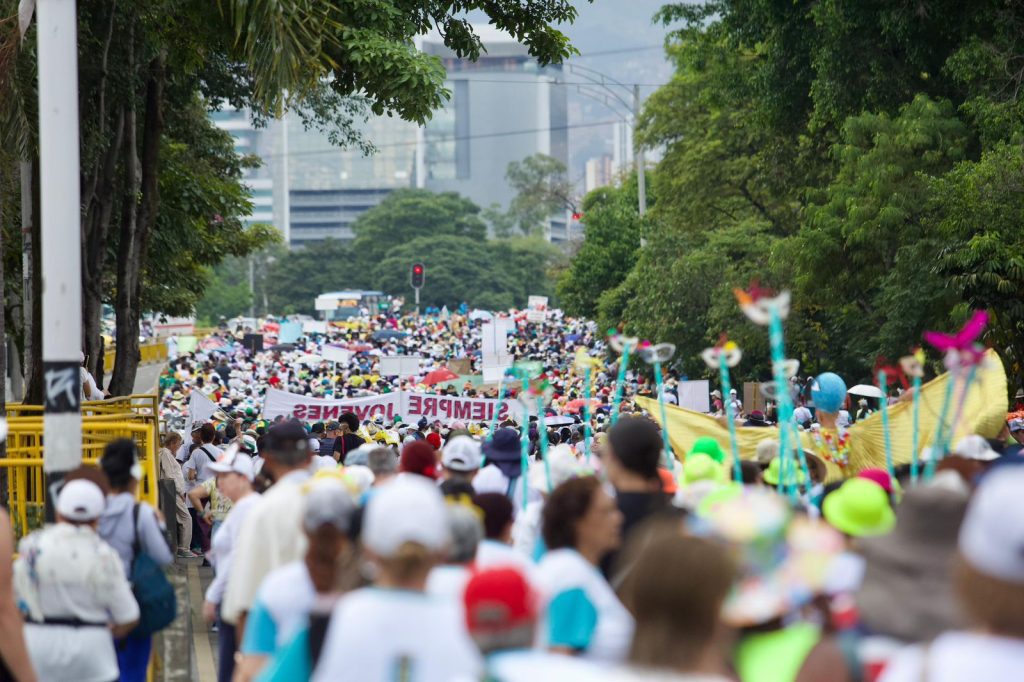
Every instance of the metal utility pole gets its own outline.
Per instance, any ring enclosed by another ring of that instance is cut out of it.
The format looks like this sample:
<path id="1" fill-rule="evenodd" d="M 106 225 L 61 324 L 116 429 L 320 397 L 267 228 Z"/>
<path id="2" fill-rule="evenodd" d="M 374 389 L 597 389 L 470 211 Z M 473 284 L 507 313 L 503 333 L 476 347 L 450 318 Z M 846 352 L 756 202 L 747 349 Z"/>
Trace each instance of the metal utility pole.
<path id="1" fill-rule="evenodd" d="M 248 259 L 250 302 L 250 317 L 254 319 L 256 318 L 255 280 L 255 275 L 254 260 L 251 254 Z"/>
<path id="2" fill-rule="evenodd" d="M 577 90 L 584 95 L 601 102 L 610 109 L 621 115 L 621 111 L 616 111 L 616 106 L 621 106 L 624 111 L 629 112 L 630 124 L 633 132 L 634 162 L 638 185 L 638 212 L 641 217 L 645 216 L 647 205 L 646 196 L 645 155 L 642 145 L 637 144 L 635 138 L 641 107 L 640 89 L 639 84 L 633 84 L 632 88 L 596 70 L 575 64 L 565 66 L 568 71 L 585 79 L 601 90 L 597 96 L 585 90 L 591 86 L 581 87 L 577 85 Z M 631 101 L 627 101 L 615 88 L 623 90 L 632 94 Z M 646 239 L 641 235 L 640 246 L 646 246 Z M 616 101 L 608 100 L 609 96 Z"/>
<path id="3" fill-rule="evenodd" d="M 77 64 L 77 21 L 75 0 L 40 0 L 37 4 L 41 239 L 51 247 L 42 249 L 42 325 L 44 396 L 44 467 L 48 488 L 68 471 L 80 465 L 82 457 L 80 346 L 82 337 L 81 310 L 79 135 Z M 47 495 L 47 516 L 52 519 L 53 495 Z"/>

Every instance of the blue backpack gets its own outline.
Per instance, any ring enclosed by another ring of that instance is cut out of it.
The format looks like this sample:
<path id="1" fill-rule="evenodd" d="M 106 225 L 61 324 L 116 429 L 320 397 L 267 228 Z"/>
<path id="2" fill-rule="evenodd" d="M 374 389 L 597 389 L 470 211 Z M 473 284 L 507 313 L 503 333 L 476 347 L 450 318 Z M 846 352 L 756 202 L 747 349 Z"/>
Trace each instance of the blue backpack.
<path id="1" fill-rule="evenodd" d="M 130 580 L 140 612 L 139 622 L 131 635 L 142 637 L 155 633 L 169 626 L 176 617 L 177 607 L 175 591 L 163 570 L 149 555 L 142 551 L 139 539 L 138 526 L 139 504 L 135 503 L 132 514 L 134 534 L 133 551 Z"/>

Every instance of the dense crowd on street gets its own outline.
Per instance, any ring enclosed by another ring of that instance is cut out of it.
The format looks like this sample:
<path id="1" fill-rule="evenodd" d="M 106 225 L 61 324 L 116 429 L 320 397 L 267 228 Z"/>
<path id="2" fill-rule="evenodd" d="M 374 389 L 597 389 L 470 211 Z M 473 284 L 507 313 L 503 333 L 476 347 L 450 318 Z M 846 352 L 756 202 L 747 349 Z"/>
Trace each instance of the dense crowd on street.
<path id="1" fill-rule="evenodd" d="M 460 360 L 473 376 L 482 370 L 481 320 L 458 314 L 359 317 L 340 327 L 253 352 L 242 344 L 243 329 L 222 329 L 173 359 L 161 381 L 162 441 L 158 470 L 168 496 L 165 514 L 135 500 L 143 469 L 132 441 L 110 442 L 98 464 L 70 472 L 55 500 L 57 523 L 23 537 L 10 575 L 12 602 L 0 601 L 0 655 L 15 680 L 144 680 L 154 634 L 168 623 L 167 603 L 158 595 L 161 567 L 179 561 L 211 564 L 215 576 L 204 595 L 203 616 L 218 635 L 218 681 L 279 680 L 437 681 L 651 680 L 700 682 L 993 681 L 1020 679 L 1024 665 L 1024 517 L 1015 503 L 1024 487 L 1024 413 L 1011 413 L 998 437 L 969 436 L 952 444 L 925 476 L 903 467 L 864 469 L 833 481 L 815 453 L 805 452 L 809 467 L 786 474 L 776 429 L 767 429 L 754 457 L 734 467 L 728 448 L 706 437 L 668 461 L 660 425 L 636 403 L 635 396 L 658 397 L 659 387 L 634 368 L 622 374 L 623 400 L 617 401 L 618 366 L 604 362 L 606 338 L 590 323 L 551 312 L 543 323 L 515 313 L 506 351 L 518 364 L 531 363 L 545 381 L 544 413 L 479 420 L 419 420 L 342 412 L 337 419 L 311 422 L 262 412 L 270 388 L 312 398 L 356 399 L 398 391 L 498 397 L 516 393 L 462 376 L 444 383 L 424 379 Z M 768 424 L 771 415 L 745 410 L 738 396 L 713 392 L 709 411 L 732 413 L 741 423 Z M 383 376 L 381 358 L 420 355 L 417 374 Z M 659 393 L 666 403 L 677 402 L 678 375 L 669 373 Z M 798 404 L 795 421 L 817 430 L 819 413 Z M 580 370 L 578 349 L 601 361 L 590 374 Z M 217 408 L 195 420 L 196 391 Z M 327 346 L 347 350 L 344 362 L 323 358 Z M 0 553 L 12 553 L 12 538 L 0 536 Z"/>

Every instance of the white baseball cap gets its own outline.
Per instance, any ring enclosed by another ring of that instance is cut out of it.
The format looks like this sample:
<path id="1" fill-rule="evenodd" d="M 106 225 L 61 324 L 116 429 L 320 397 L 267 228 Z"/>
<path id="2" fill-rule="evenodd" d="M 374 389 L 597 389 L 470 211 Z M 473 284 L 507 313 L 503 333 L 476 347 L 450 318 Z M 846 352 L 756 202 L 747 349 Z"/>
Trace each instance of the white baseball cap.
<path id="1" fill-rule="evenodd" d="M 965 437 L 958 441 L 954 449 L 955 453 L 967 459 L 984 462 L 989 462 L 997 459 L 1001 456 L 992 449 L 987 440 L 983 437 L 974 433 Z"/>
<path id="2" fill-rule="evenodd" d="M 303 526 L 307 531 L 311 532 L 324 525 L 332 525 L 346 534 L 350 531 L 353 518 L 357 508 L 349 491 L 341 480 L 336 478 L 325 477 L 311 479 L 303 501 Z"/>
<path id="3" fill-rule="evenodd" d="M 550 448 L 547 453 L 547 468 L 540 462 L 531 463 L 528 475 L 529 486 L 533 489 L 546 495 L 549 491 L 547 477 L 550 470 L 552 490 L 571 478 L 586 473 L 585 467 L 575 456 L 570 446 L 566 444 L 560 444 Z"/>
<path id="4" fill-rule="evenodd" d="M 479 469 L 482 459 L 480 443 L 468 436 L 457 436 L 449 441 L 445 446 L 442 453 L 442 463 L 445 468 L 458 472 L 471 472 Z"/>
<path id="5" fill-rule="evenodd" d="M 105 508 L 106 501 L 102 491 L 96 484 L 91 481 L 83 479 L 78 479 L 67 482 L 62 488 L 58 495 L 56 511 L 60 516 L 69 520 L 79 522 L 84 522 L 96 520 L 101 516 Z"/>
<path id="6" fill-rule="evenodd" d="M 443 498 L 437 486 L 425 477 L 413 475 L 402 475 L 381 487 L 370 499 L 367 506 L 362 533 L 363 545 L 381 557 L 392 557 L 405 542 L 417 543 L 432 551 L 441 552 L 451 541 L 448 519 Z"/>
<path id="7" fill-rule="evenodd" d="M 1021 492 L 1024 488 L 1024 466 L 1005 466 L 996 469 L 983 478 L 969 505 L 959 533 L 959 550 L 966 561 L 981 573 L 1017 584 L 1024 584 L 1024 553 L 1020 552 L 1024 544 L 1024 516 L 1017 512 Z"/>
<path id="8" fill-rule="evenodd" d="M 253 481 L 255 476 L 255 467 L 252 458 L 246 454 L 240 453 L 237 444 L 232 444 L 219 456 L 217 460 L 209 465 L 208 469 L 216 473 L 237 473 L 246 477 L 249 481 Z"/>

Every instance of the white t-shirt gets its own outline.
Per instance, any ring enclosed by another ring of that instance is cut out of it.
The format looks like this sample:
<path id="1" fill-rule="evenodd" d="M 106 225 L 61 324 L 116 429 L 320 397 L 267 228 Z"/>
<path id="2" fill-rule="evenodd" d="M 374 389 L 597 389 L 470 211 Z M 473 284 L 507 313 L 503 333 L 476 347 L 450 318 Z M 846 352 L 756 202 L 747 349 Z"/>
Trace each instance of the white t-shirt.
<path id="1" fill-rule="evenodd" d="M 470 571 L 467 566 L 445 564 L 434 567 L 429 573 L 426 585 L 426 593 L 444 601 L 450 601 L 457 605 L 461 605 L 465 588 L 470 576 Z"/>
<path id="2" fill-rule="evenodd" d="M 208 443 L 198 445 L 193 451 L 190 457 L 191 468 L 197 472 L 196 485 L 201 485 L 214 476 L 215 472 L 209 470 L 209 466 L 221 455 L 222 451 L 217 447 Z"/>
<path id="3" fill-rule="evenodd" d="M 545 600 L 544 618 L 540 630 L 540 640 L 548 647 L 566 647 L 578 650 L 588 659 L 611 662 L 622 662 L 626 658 L 635 627 L 634 620 L 598 569 L 587 561 L 575 549 L 563 548 L 547 552 L 541 560 L 536 573 L 537 581 Z"/>
<path id="4" fill-rule="evenodd" d="M 493 493 L 508 494 L 509 488 L 509 480 L 496 465 L 488 464 L 479 470 L 472 483 L 476 494 Z M 523 507 L 523 477 L 527 476 L 527 471 L 523 470 L 522 475 L 515 480 L 510 498 L 513 504 L 513 514 L 518 514 Z M 528 491 L 527 502 L 542 500 L 540 493 L 530 487 Z"/>
<path id="5" fill-rule="evenodd" d="M 489 678 L 506 682 L 596 682 L 607 678 L 599 664 L 573 656 L 535 649 L 506 651 L 494 654 L 487 658 L 486 663 Z"/>
<path id="6" fill-rule="evenodd" d="M 357 590 L 343 597 L 335 607 L 324 641 L 321 658 L 312 678 L 314 682 L 385 680 L 410 680 L 414 682 L 446 682 L 466 678 L 478 678 L 483 668 L 478 650 L 466 632 L 465 625 L 455 604 L 419 592 L 371 588 Z"/>
<path id="7" fill-rule="evenodd" d="M 1024 678 L 1024 639 L 1009 638 L 970 632 L 950 632 L 941 635 L 928 646 L 915 645 L 904 649 L 892 659 L 880 678 L 880 682 L 963 682 L 967 681 L 1002 682 L 1012 682 Z"/>
<path id="8" fill-rule="evenodd" d="M 117 552 L 88 527 L 60 523 L 24 537 L 18 545 L 19 557 L 13 568 L 14 589 L 20 607 L 31 620 L 55 619 L 74 619 L 99 625 L 84 627 L 27 623 L 24 631 L 29 656 L 40 680 L 74 680 L 84 682 L 106 682 L 118 678 L 118 664 L 111 633 L 105 624 L 112 622 L 118 624 L 130 623 L 139 617 L 139 609 Z"/>
<path id="9" fill-rule="evenodd" d="M 500 567 L 513 567 L 519 569 L 532 583 L 535 565 L 521 553 L 510 545 L 486 538 L 479 543 L 476 556 L 475 565 L 478 570 Z"/>

